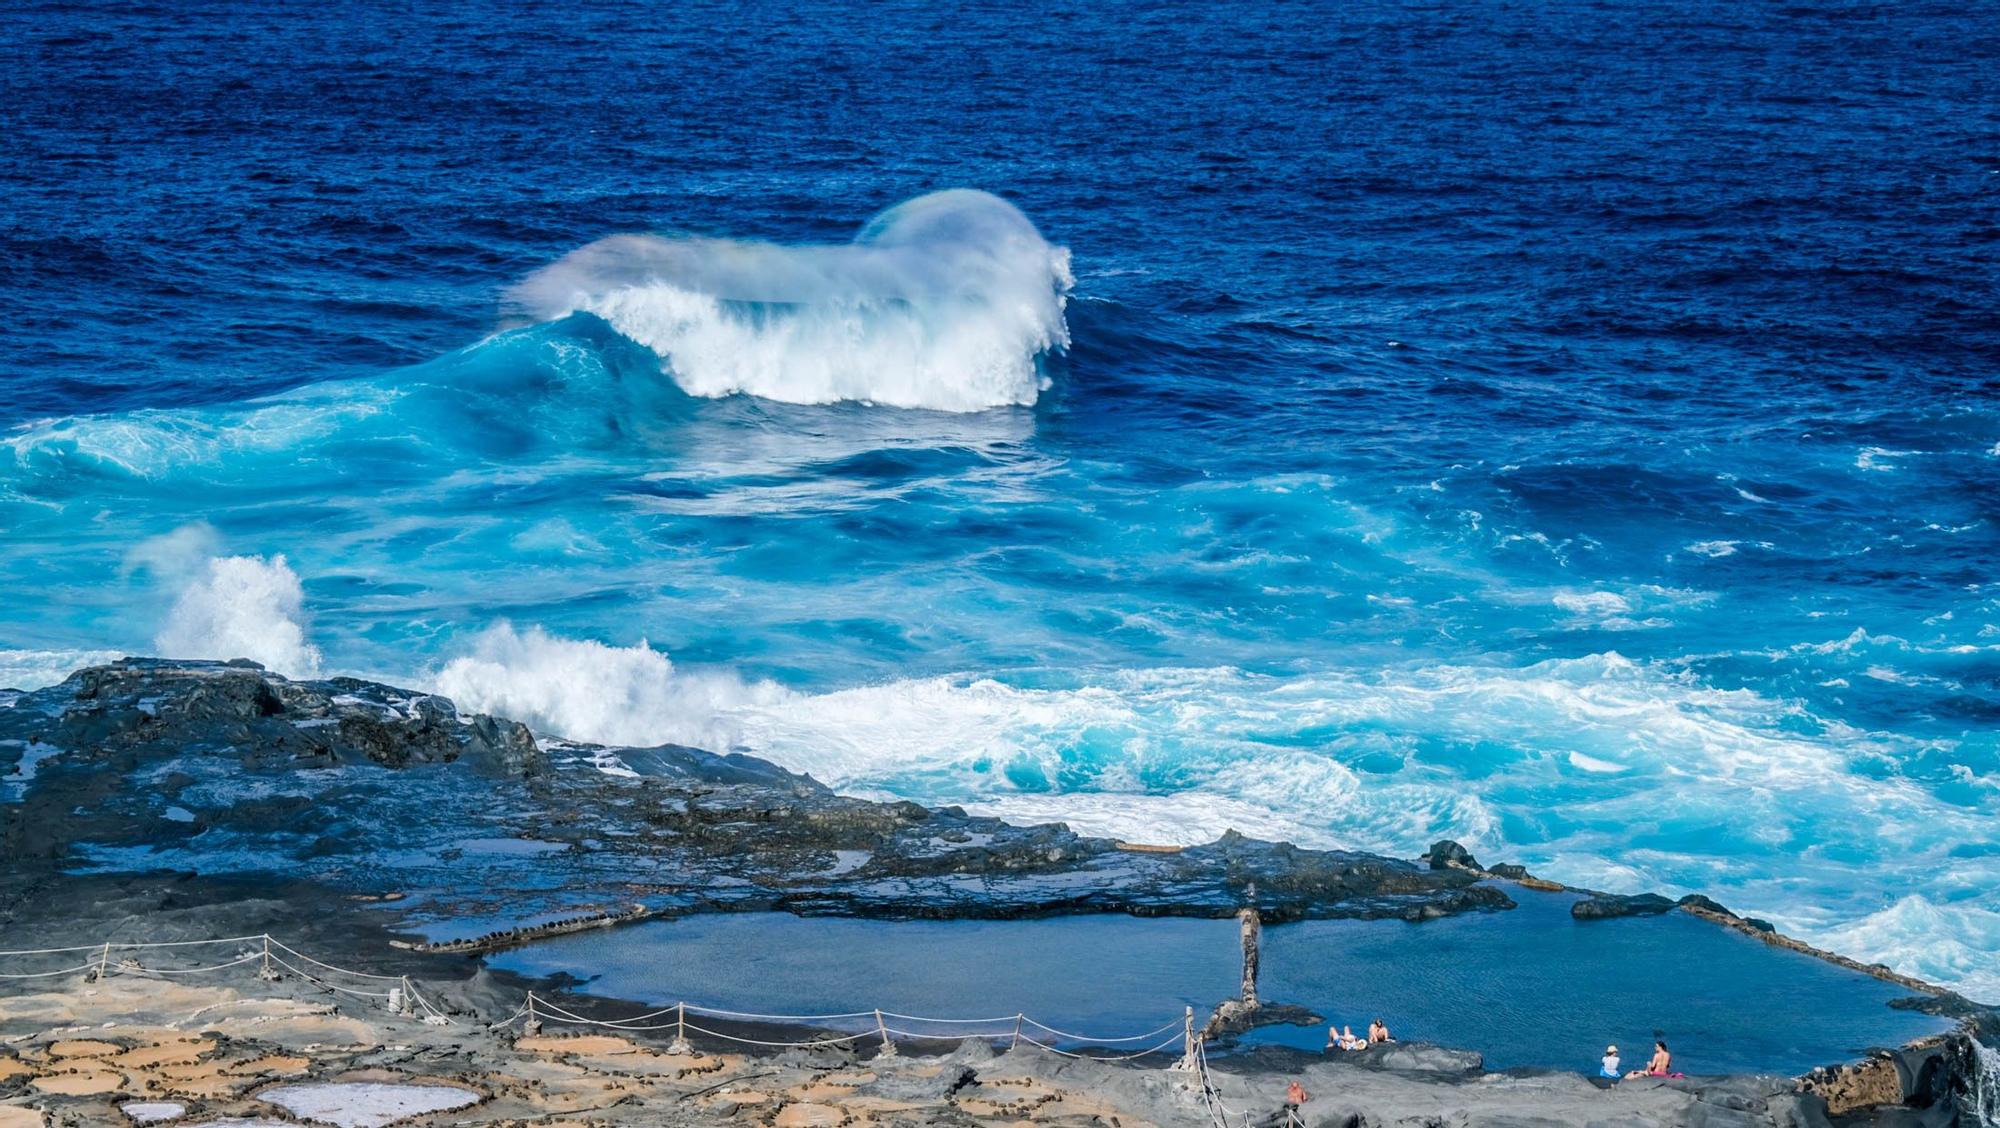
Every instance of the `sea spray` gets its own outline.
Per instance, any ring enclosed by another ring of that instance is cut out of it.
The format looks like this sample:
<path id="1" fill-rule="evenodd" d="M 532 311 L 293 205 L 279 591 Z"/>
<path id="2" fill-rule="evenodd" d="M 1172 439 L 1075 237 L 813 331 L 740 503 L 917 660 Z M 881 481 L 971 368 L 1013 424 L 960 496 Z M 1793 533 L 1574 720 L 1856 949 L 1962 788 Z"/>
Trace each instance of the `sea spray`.
<path id="1" fill-rule="evenodd" d="M 2000 1051 L 1973 1039 L 1973 1074 L 1969 1081 L 1969 1110 L 1979 1128 L 1993 1128 L 2000 1125 Z"/>
<path id="2" fill-rule="evenodd" d="M 180 594 L 154 642 L 161 656 L 181 658 L 249 658 L 272 670 L 293 677 L 316 677 L 322 662 L 320 649 L 307 641 L 303 587 L 283 555 L 218 557 L 210 559 Z"/>
<path id="3" fill-rule="evenodd" d="M 512 307 L 535 320 L 553 320 L 581 310 L 603 318 L 624 335 L 656 351 L 673 380 L 693 396 L 716 397 L 740 393 L 802 405 L 846 401 L 957 412 L 1034 403 L 1045 384 L 1038 359 L 1070 343 L 1063 310 L 1072 281 L 1067 250 L 1049 245 L 1017 208 L 985 192 L 952 189 L 909 200 L 871 220 L 850 244 L 794 246 L 732 240 L 619 235 L 587 245 L 525 280 L 510 294 Z"/>
<path id="4" fill-rule="evenodd" d="M 522 631 L 502 622 L 479 634 L 470 653 L 450 660 L 431 680 L 432 686 L 465 710 L 498 714 L 525 723 L 538 732 L 591 742 L 642 747 L 671 743 L 727 752 L 737 738 L 729 716 L 732 711 L 782 700 L 788 692 L 770 682 L 748 682 L 726 671 L 684 671 L 644 642 L 621 648 L 593 641 L 558 638 L 535 626 Z"/>

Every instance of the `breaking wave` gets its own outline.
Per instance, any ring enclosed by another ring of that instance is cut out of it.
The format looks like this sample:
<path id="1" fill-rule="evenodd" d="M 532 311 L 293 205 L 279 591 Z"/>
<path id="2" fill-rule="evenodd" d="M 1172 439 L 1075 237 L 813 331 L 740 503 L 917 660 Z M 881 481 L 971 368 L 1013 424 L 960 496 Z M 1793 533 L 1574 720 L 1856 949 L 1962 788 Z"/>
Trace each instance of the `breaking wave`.
<path id="1" fill-rule="evenodd" d="M 159 655 L 176 658 L 248 658 L 289 677 L 308 678 L 319 676 L 322 661 L 320 649 L 307 641 L 303 586 L 282 555 L 217 557 L 209 559 L 180 594 L 155 642 Z"/>
<path id="2" fill-rule="evenodd" d="M 1068 250 L 1048 244 L 1020 211 L 996 196 L 973 190 L 951 190 L 914 198 L 875 217 L 849 244 L 792 246 L 736 240 L 619 235 L 591 243 L 527 278 L 510 295 L 515 310 L 547 322 L 578 312 L 592 313 L 658 354 L 671 377 L 689 394 L 711 398 L 743 393 L 790 403 L 821 404 L 845 401 L 959 412 L 1033 403 L 1046 385 L 1039 358 L 1069 345 L 1064 310 L 1071 279 Z"/>
<path id="3" fill-rule="evenodd" d="M 463 709 L 500 715 L 519 721 L 540 733 L 605 744 L 643 746 L 671 743 L 727 751 L 737 737 L 727 715 L 734 710 L 781 701 L 788 693 L 771 682 L 748 682 L 726 671 L 681 671 L 665 655 L 642 642 L 633 647 L 615 647 L 592 641 L 560 638 L 534 626 L 522 632 L 503 622 L 478 635 L 470 654 L 450 660 L 431 680 L 432 687 Z"/>

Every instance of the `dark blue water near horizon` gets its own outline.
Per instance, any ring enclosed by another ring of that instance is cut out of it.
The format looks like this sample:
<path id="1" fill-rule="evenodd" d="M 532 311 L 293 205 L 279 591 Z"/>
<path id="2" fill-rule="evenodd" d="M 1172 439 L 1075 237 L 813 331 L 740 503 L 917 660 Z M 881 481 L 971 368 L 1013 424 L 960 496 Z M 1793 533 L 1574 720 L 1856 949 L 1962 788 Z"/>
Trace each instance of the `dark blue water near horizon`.
<path id="1" fill-rule="evenodd" d="M 1440 836 L 1600 888 L 1704 891 L 1821 942 L 1990 995 L 2000 990 L 2000 310 L 2000 19 L 1991 5 L 1403 4 L 1093 7 L 580 4 L 500 14 L 482 6 L 24 4 L 0 16 L 0 684 L 37 685 L 105 653 L 248 655 L 291 673 L 357 672 L 417 683 L 577 738 L 748 748 L 842 786 L 1159 840 L 1247 832 L 1412 854 Z"/>

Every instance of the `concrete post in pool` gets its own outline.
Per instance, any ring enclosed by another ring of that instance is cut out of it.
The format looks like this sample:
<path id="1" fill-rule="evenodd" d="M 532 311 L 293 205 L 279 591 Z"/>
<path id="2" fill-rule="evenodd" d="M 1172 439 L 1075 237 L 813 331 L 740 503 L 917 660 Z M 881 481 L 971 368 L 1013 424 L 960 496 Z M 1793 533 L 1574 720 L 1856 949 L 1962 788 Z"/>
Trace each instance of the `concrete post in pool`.
<path id="1" fill-rule="evenodd" d="M 1261 933 L 1261 919 L 1254 905 L 1245 906 L 1238 914 L 1241 925 L 1241 942 L 1243 954 L 1243 966 L 1240 998 L 1246 1006 L 1253 1009 L 1258 1005 L 1257 984 L 1259 969 L 1259 949 Z"/>

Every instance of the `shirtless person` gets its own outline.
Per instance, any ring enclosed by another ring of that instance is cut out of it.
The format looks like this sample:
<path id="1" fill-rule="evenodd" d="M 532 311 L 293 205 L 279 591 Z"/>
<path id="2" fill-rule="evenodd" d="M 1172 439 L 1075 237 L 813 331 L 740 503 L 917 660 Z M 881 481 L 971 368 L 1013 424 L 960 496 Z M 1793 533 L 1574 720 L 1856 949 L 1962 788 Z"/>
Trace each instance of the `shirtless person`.
<path id="1" fill-rule="evenodd" d="M 1628 1078 L 1649 1077 L 1666 1077 L 1671 1073 L 1672 1059 L 1664 1040 L 1655 1042 L 1655 1051 L 1645 1069 L 1628 1074 Z"/>

